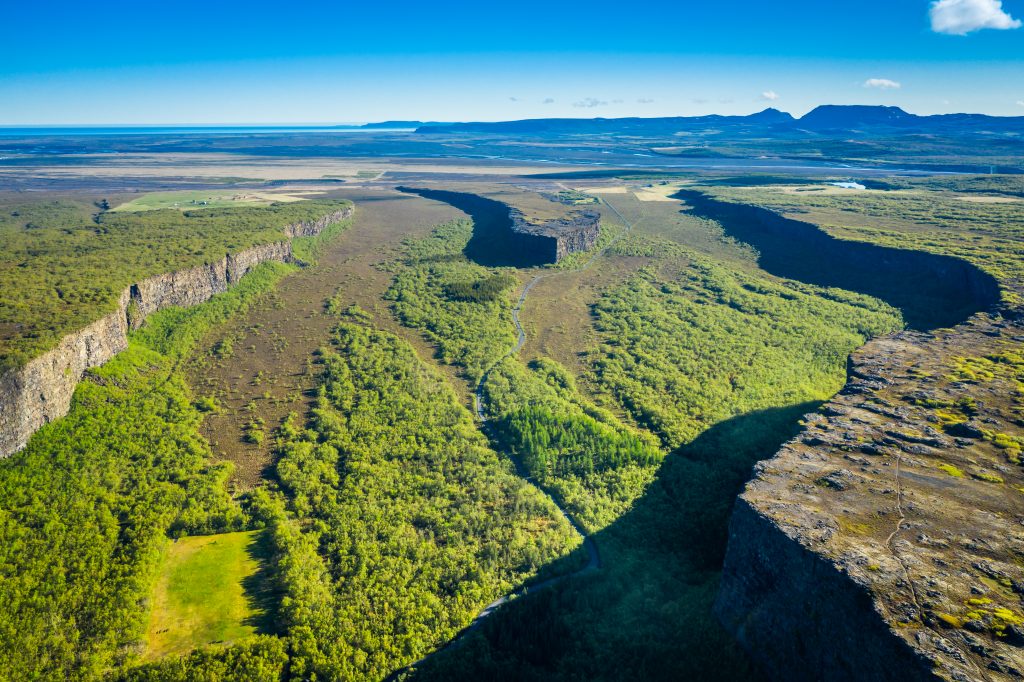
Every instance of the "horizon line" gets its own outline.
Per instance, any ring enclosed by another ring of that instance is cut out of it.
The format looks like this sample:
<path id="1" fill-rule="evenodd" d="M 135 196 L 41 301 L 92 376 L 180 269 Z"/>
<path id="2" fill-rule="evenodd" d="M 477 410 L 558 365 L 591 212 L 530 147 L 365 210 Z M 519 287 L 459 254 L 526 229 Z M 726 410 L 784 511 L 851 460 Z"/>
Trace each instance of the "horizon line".
<path id="1" fill-rule="evenodd" d="M 634 116 L 566 116 L 515 118 L 506 118 L 448 121 L 414 118 L 398 118 L 394 117 L 357 122 L 320 122 L 298 121 L 260 122 L 194 122 L 190 123 L 174 122 L 145 123 L 133 122 L 81 123 L 62 122 L 44 123 L 0 123 L 0 129 L 66 129 L 75 128 L 92 129 L 115 128 L 189 128 L 208 127 L 219 128 L 302 127 L 306 128 L 355 127 L 392 122 L 413 122 L 429 124 L 497 123 L 536 120 L 601 120 L 687 118 L 692 119 L 716 116 L 738 118 L 747 117 L 770 111 L 788 114 L 797 120 L 822 107 L 856 107 L 898 109 L 908 114 L 922 117 L 968 115 L 976 115 L 994 118 L 1024 118 L 1024 114 L 1018 115 L 1003 115 L 964 111 L 941 114 L 916 114 L 898 105 L 852 104 L 820 104 L 799 116 L 770 105 L 747 114 L 719 114 L 715 113 L 690 115 Z"/>

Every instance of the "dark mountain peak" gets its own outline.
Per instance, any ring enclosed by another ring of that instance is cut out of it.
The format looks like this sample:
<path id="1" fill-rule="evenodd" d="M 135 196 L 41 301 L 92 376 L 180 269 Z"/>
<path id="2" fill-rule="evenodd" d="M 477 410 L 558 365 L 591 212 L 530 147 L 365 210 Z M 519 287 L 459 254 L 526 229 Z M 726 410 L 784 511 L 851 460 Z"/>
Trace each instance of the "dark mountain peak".
<path id="1" fill-rule="evenodd" d="M 906 112 L 899 107 L 891 106 L 859 105 L 821 105 L 799 119 L 801 126 L 809 128 L 840 128 L 847 129 L 866 126 L 885 126 L 902 125 L 913 121 L 919 117 Z"/>
<path id="2" fill-rule="evenodd" d="M 793 116 L 787 112 L 783 112 L 773 107 L 770 107 L 758 112 L 745 117 L 749 120 L 764 123 L 787 123 L 795 120 Z"/>

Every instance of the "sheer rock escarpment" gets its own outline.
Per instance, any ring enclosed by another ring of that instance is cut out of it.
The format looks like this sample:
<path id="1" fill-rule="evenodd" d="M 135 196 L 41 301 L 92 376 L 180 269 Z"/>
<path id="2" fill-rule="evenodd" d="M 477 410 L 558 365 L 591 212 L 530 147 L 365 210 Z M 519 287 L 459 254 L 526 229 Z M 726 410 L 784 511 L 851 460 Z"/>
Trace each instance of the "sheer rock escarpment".
<path id="1" fill-rule="evenodd" d="M 848 385 L 818 413 L 805 416 L 803 432 L 762 463 L 735 506 L 716 615 L 771 678 L 790 680 L 1017 680 L 1024 676 L 1024 432 L 1024 323 L 1009 310 L 979 314 L 956 328 L 927 333 L 905 332 L 872 340 L 850 358 Z"/>
<path id="2" fill-rule="evenodd" d="M 150 313 L 172 306 L 187 307 L 201 303 L 230 288 L 260 263 L 271 261 L 290 262 L 294 261 L 290 240 L 256 246 L 228 255 L 216 262 L 144 279 L 128 287 L 120 296 L 115 310 L 83 329 L 66 336 L 51 350 L 0 376 L 0 457 L 8 456 L 24 447 L 33 433 L 46 424 L 67 414 L 75 388 L 87 370 L 103 364 L 127 347 L 129 330 L 139 327 Z M 346 208 L 316 220 L 288 225 L 283 232 L 290 237 L 317 235 L 329 225 L 351 217 L 352 209 Z"/>

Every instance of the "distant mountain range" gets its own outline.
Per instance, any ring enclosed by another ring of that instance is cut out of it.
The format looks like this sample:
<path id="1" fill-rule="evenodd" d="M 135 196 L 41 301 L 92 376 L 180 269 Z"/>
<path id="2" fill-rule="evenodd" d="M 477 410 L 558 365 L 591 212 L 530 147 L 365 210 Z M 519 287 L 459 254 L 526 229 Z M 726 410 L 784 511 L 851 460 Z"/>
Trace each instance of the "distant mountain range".
<path id="1" fill-rule="evenodd" d="M 416 133 L 429 134 L 466 133 L 508 135 L 615 134 L 641 136 L 671 135 L 682 132 L 770 134 L 811 134 L 831 137 L 836 134 L 874 136 L 921 134 L 955 135 L 1024 134 L 1024 117 L 1002 117 L 977 114 L 954 114 L 921 116 L 909 113 L 898 107 L 849 105 L 822 105 L 800 118 L 773 108 L 745 116 L 710 115 L 693 117 L 627 118 L 594 118 L 590 119 L 562 118 L 532 119 L 500 122 L 432 123 L 416 127 Z"/>

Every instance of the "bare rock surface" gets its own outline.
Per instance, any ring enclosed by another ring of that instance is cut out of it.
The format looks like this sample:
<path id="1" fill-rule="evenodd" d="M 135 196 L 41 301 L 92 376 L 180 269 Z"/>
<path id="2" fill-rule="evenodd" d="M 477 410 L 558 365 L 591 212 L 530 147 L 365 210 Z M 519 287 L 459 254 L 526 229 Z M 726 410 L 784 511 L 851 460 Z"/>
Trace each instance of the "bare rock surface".
<path id="1" fill-rule="evenodd" d="M 1024 675 L 1024 475 L 1020 457 L 1024 438 L 1024 353 L 1018 340 L 1024 335 L 1024 323 L 1005 310 L 1002 314 L 979 314 L 961 326 L 931 333 L 903 332 L 871 341 L 850 358 L 848 386 L 818 413 L 805 417 L 803 431 L 772 458 L 760 463 L 735 508 L 716 615 L 773 678 L 791 680 L 1020 680 Z"/>

